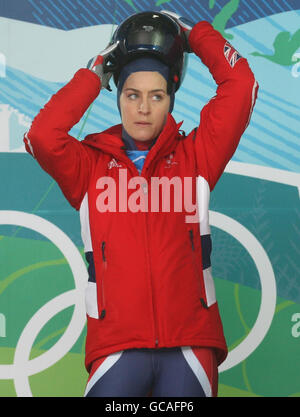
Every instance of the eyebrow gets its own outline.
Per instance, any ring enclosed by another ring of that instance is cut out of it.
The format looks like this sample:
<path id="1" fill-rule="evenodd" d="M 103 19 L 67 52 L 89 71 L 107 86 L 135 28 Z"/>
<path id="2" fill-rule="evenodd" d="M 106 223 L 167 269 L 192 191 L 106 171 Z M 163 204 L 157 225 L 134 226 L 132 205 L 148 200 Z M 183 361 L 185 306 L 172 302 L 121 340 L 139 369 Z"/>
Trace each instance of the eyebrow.
<path id="1" fill-rule="evenodd" d="M 159 92 L 167 93 L 166 92 L 164 89 L 153 89 L 155 90 L 151 90 L 150 93 Z M 127 88 L 123 91 L 126 91 L 131 90 L 136 92 L 140 92 L 140 90 L 133 88 L 127 87 L 129 88 Z"/>

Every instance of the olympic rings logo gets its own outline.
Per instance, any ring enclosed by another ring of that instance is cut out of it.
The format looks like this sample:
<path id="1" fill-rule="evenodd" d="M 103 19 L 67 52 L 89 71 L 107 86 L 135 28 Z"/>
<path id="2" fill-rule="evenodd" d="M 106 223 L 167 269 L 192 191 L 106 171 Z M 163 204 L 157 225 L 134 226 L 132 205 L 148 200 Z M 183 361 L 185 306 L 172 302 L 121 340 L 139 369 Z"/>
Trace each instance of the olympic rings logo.
<path id="1" fill-rule="evenodd" d="M 0 224 L 15 225 L 31 229 L 41 234 L 50 240 L 64 255 L 72 271 L 76 288 L 54 298 L 37 311 L 24 328 L 19 339 L 15 350 L 14 363 L 10 365 L 0 365 L 0 379 L 13 379 L 17 396 L 32 396 L 29 381 L 29 376 L 40 372 L 51 366 L 61 359 L 72 347 L 76 342 L 81 334 L 86 322 L 86 317 L 84 301 L 84 292 L 88 276 L 85 264 L 77 248 L 65 233 L 52 223 L 38 216 L 18 211 L 0 211 Z M 233 236 L 245 247 L 257 267 L 261 283 L 261 304 L 255 324 L 244 340 L 229 353 L 226 359 L 219 368 L 220 373 L 237 365 L 248 357 L 260 344 L 270 328 L 276 307 L 276 284 L 272 265 L 265 251 L 253 234 L 242 225 L 233 219 L 218 212 L 210 211 L 210 225 L 218 228 Z M 49 350 L 38 357 L 30 360 L 30 353 L 36 338 L 41 330 L 49 320 L 62 310 L 75 304 L 75 306 L 71 320 L 64 334 Z M 290 173 L 263 167 L 259 170 L 254 166 L 243 164 L 243 168 L 238 163 L 232 163 L 227 167 L 228 172 L 266 179 L 300 187 L 299 174 Z"/>
<path id="2" fill-rule="evenodd" d="M 241 343 L 229 353 L 227 358 L 219 367 L 220 372 L 231 368 L 243 361 L 259 346 L 267 333 L 272 322 L 276 306 L 276 300 L 277 294 L 275 277 L 271 263 L 264 249 L 255 237 L 246 228 L 236 221 L 229 217 L 219 213 L 210 211 L 210 224 L 221 229 L 234 237 L 245 247 L 252 258 L 257 268 L 259 274 L 261 285 L 261 302 L 259 312 L 255 323 L 252 329 Z"/>
<path id="3" fill-rule="evenodd" d="M 75 285 L 75 289 L 66 292 L 56 297 L 39 309 L 27 324 L 23 330 L 19 339 L 15 350 L 14 361 L 13 365 L 0 365 L 0 379 L 13 379 L 14 381 L 17 396 L 25 397 L 32 396 L 28 378 L 32 375 L 40 372 L 51 366 L 61 359 L 73 346 L 81 334 L 86 322 L 86 317 L 84 301 L 84 291 L 88 276 L 87 270 L 84 262 L 77 248 L 64 232 L 48 221 L 36 215 L 15 211 L 0 211 L 0 224 L 15 225 L 33 230 L 49 239 L 62 253 L 65 257 L 71 269 L 74 279 Z M 58 313 L 64 309 L 75 304 L 75 306 L 71 320 L 63 336 L 46 352 L 36 358 L 29 360 L 30 353 L 36 337 L 47 322 Z"/>

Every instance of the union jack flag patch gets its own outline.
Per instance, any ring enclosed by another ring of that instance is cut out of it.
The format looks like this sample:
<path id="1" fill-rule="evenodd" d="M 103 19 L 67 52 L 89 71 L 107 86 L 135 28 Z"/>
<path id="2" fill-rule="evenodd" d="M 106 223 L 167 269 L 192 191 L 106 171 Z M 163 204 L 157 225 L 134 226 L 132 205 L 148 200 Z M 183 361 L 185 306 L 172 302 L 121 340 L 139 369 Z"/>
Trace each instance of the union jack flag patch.
<path id="1" fill-rule="evenodd" d="M 226 42 L 224 46 L 224 55 L 226 59 L 232 68 L 233 68 L 238 60 L 243 57 L 233 48 L 233 46 L 228 42 Z"/>

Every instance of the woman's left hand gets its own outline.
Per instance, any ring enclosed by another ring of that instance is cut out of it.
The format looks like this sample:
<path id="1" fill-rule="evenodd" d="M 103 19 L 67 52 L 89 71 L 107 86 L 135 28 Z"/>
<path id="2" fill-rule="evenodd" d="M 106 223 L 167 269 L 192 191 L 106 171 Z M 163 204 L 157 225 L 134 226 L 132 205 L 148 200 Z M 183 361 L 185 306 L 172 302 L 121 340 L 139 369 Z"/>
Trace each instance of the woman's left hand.
<path id="1" fill-rule="evenodd" d="M 193 52 L 189 44 L 188 38 L 191 31 L 194 25 L 190 20 L 175 13 L 170 11 L 164 10 L 160 12 L 167 15 L 170 17 L 178 23 L 181 29 L 181 31 L 185 41 L 185 51 L 189 53 Z"/>

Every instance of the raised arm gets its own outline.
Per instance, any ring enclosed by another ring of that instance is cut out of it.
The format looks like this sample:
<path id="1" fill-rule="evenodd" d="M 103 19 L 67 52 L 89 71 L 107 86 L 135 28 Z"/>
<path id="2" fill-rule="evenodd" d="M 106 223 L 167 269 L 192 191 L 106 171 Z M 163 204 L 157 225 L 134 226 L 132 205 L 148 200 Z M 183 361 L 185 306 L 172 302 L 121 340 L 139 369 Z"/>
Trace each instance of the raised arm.
<path id="1" fill-rule="evenodd" d="M 195 148 L 199 173 L 208 181 L 211 190 L 213 189 L 235 151 L 242 135 L 249 123 L 257 95 L 258 84 L 247 62 L 219 32 L 214 29 L 210 23 L 203 21 L 196 24 L 191 31 L 188 38 L 189 44 L 192 50 L 208 68 L 217 85 L 217 94 L 203 107 L 200 117 L 200 123 L 195 138 Z"/>
<path id="2" fill-rule="evenodd" d="M 85 146 L 68 133 L 73 126 L 77 124 L 90 105 L 96 98 L 102 88 L 109 88 L 108 84 L 111 73 L 103 73 L 103 62 L 109 51 L 105 50 L 101 54 L 89 61 L 88 68 L 78 70 L 70 82 L 69 82 L 55 94 L 34 119 L 29 131 L 23 136 L 26 149 L 38 162 L 43 169 L 55 179 L 65 196 L 72 206 L 78 209 L 87 190 L 91 171 L 95 163 L 96 157 L 95 151 Z"/>

